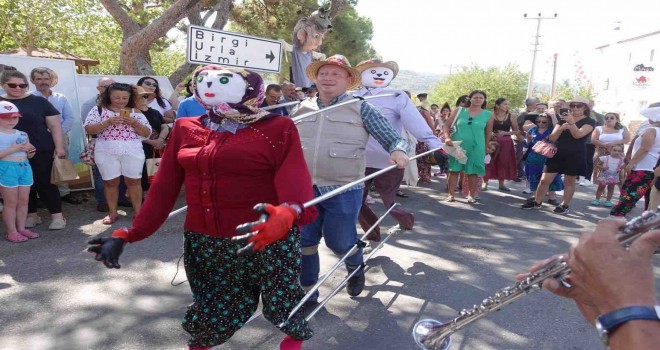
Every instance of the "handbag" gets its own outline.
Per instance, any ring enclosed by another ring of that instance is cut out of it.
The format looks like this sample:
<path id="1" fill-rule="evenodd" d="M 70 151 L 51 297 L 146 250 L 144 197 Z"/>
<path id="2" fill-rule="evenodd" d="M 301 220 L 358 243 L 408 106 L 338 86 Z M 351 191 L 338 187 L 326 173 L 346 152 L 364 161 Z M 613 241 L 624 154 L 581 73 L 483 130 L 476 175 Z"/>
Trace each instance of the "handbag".
<path id="1" fill-rule="evenodd" d="M 82 162 L 86 164 L 91 166 L 95 165 L 94 152 L 95 148 L 95 144 L 96 138 L 88 137 L 87 142 L 82 152 L 81 152 L 79 157 L 81 161 Z"/>
<path id="2" fill-rule="evenodd" d="M 552 158 L 557 152 L 557 148 L 554 143 L 550 142 L 546 138 L 535 143 L 533 147 L 532 148 L 533 151 L 547 158 Z"/>
<path id="3" fill-rule="evenodd" d="M 157 172 L 162 158 L 161 159 L 162 155 L 161 152 L 154 151 L 153 154 L 152 158 L 148 159 L 146 159 L 146 165 L 148 180 L 149 183 L 153 183 L 152 182 Z"/>
<path id="4" fill-rule="evenodd" d="M 65 157 L 54 157 L 51 173 L 51 184 L 60 184 L 79 179 L 78 174 L 71 160 Z"/>
<path id="5" fill-rule="evenodd" d="M 458 107 L 457 112 L 452 123 L 452 124 L 449 129 L 449 136 L 451 137 L 456 131 L 456 124 L 463 107 Z"/>

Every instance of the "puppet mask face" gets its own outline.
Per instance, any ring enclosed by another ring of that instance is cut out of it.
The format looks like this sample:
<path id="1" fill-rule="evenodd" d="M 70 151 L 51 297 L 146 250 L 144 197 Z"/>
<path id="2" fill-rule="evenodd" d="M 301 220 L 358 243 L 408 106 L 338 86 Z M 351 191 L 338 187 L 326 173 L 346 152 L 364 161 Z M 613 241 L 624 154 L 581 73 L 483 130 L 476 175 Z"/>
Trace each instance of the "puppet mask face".
<path id="1" fill-rule="evenodd" d="M 383 88 L 388 86 L 391 82 L 394 76 L 394 72 L 390 69 L 385 67 L 375 67 L 364 70 L 362 73 L 361 78 L 362 86 L 369 88 Z"/>
<path id="2" fill-rule="evenodd" d="M 207 70 L 199 73 L 196 79 L 196 87 L 199 97 L 205 105 L 212 106 L 216 106 L 229 103 L 240 103 L 246 91 L 247 84 L 241 75 L 227 70 Z"/>

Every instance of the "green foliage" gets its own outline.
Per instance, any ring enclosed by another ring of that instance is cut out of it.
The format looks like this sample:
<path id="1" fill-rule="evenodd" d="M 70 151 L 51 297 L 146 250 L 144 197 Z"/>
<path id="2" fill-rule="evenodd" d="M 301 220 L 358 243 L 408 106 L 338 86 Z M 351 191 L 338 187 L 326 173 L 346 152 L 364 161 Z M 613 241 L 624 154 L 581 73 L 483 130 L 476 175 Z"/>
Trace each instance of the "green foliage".
<path id="1" fill-rule="evenodd" d="M 293 43 L 293 29 L 300 18 L 309 15 L 320 7 L 316 0 L 292 0 L 270 3 L 257 0 L 246 0 L 235 6 L 232 12 L 229 30 L 242 33 L 274 39 L 283 39 L 289 43 Z M 358 1 L 350 1 L 348 7 L 333 20 L 333 28 L 325 37 L 321 46 L 318 50 L 329 56 L 338 53 L 345 55 L 354 66 L 361 61 L 375 56 L 376 52 L 369 43 L 373 35 L 373 25 L 369 18 L 359 16 L 353 7 Z M 288 78 L 289 64 L 287 60 L 283 60 L 283 64 L 281 68 L 282 75 Z"/>
<path id="2" fill-rule="evenodd" d="M 152 66 L 154 70 L 158 75 L 165 76 L 170 76 L 182 63 L 186 62 L 186 53 L 185 49 L 178 49 L 174 47 L 159 51 L 152 50 Z"/>
<path id="3" fill-rule="evenodd" d="M 0 0 L 0 51 L 20 48 L 44 48 L 66 53 L 74 54 L 101 61 L 101 65 L 93 68 L 94 72 L 109 74 L 119 72 L 119 50 L 122 36 L 121 31 L 116 23 L 105 11 L 98 1 L 92 0 L 64 0 L 56 1 L 34 0 Z"/>
<path id="4" fill-rule="evenodd" d="M 589 99 L 595 99 L 595 94 L 591 85 L 585 82 L 578 78 L 572 85 L 568 80 L 565 80 L 556 85 L 556 90 L 555 94 L 557 99 L 562 99 L 569 100 L 576 96 L 583 97 Z"/>
<path id="5" fill-rule="evenodd" d="M 526 95 L 527 79 L 527 74 L 521 72 L 516 65 L 510 64 L 503 68 L 494 67 L 482 68 L 475 64 L 463 67 L 461 72 L 451 75 L 435 85 L 430 94 L 429 99 L 432 103 L 436 103 L 440 104 L 447 102 L 453 106 L 456 100 L 462 95 L 468 94 L 473 90 L 482 90 L 486 92 L 488 99 L 488 108 L 492 108 L 495 100 L 501 97 L 508 99 L 512 108 L 524 105 Z"/>

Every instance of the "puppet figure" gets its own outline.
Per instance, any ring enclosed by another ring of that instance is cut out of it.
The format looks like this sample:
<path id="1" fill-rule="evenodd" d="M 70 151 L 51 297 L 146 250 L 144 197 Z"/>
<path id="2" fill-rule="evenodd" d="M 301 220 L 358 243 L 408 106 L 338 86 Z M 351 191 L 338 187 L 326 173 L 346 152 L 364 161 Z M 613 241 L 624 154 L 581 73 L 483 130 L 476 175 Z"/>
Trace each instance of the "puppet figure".
<path id="1" fill-rule="evenodd" d="M 312 63 L 312 52 L 322 44 L 323 37 L 332 26 L 329 16 L 329 10 L 320 7 L 317 11 L 313 12 L 311 16 L 301 18 L 297 23 L 294 29 L 292 60 L 292 74 L 293 83 L 298 87 L 304 87 L 308 88 L 313 84 L 306 75 L 306 69 L 308 65 Z"/>
<path id="2" fill-rule="evenodd" d="M 287 321 L 287 316 L 305 294 L 298 283 L 302 256 L 298 226 L 313 222 L 317 213 L 314 208 L 303 209 L 303 203 L 313 198 L 311 178 L 306 165 L 298 132 L 291 119 L 271 114 L 258 108 L 264 99 L 264 84 L 259 74 L 244 70 L 229 70 L 212 64 L 195 72 L 195 97 L 209 112 L 205 115 L 176 120 L 156 175 L 142 209 L 135 218 L 131 228 L 116 230 L 111 237 L 91 239 L 89 250 L 109 268 L 120 268 L 118 260 L 125 244 L 139 241 L 153 234 L 167 218 L 175 203 L 184 184 L 186 188 L 187 215 L 184 225 L 184 264 L 194 301 L 185 314 L 182 328 L 192 336 L 188 343 L 190 350 L 207 350 L 225 342 L 245 323 L 256 310 L 261 296 L 264 317 L 286 334 L 279 349 L 300 350 L 304 341 L 312 336 L 312 330 L 300 312 Z"/>
<path id="3" fill-rule="evenodd" d="M 379 59 L 372 59 L 360 63 L 355 67 L 360 71 L 362 86 L 354 95 L 365 97 L 386 94 L 392 94 L 397 95 L 370 99 L 369 102 L 378 108 L 383 115 L 387 118 L 397 132 L 401 135 L 404 128 L 419 141 L 426 143 L 430 149 L 440 148 L 442 144 L 436 136 L 415 107 L 412 100 L 401 90 L 386 89 L 399 72 L 398 64 L 392 61 L 384 62 Z M 371 180 L 379 193 L 386 208 L 390 207 L 394 202 L 404 175 L 404 169 L 393 169 Z M 374 138 L 370 136 L 367 144 L 366 157 L 366 176 L 379 170 L 390 166 L 388 153 L 378 143 Z M 403 229 L 408 230 L 412 229 L 414 222 L 414 215 L 399 206 L 392 210 L 391 214 Z M 365 231 L 377 221 L 378 217 L 363 201 L 359 217 L 359 223 Z M 380 229 L 374 229 L 368 239 L 375 241 L 380 241 Z M 365 186 L 364 200 L 367 196 L 369 186 Z"/>

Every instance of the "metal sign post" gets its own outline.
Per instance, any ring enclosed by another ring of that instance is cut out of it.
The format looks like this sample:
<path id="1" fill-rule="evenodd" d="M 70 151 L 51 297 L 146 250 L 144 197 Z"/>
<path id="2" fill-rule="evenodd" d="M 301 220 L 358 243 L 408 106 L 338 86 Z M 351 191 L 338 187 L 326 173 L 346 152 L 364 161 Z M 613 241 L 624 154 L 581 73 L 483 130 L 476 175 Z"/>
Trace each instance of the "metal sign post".
<path id="1" fill-rule="evenodd" d="M 275 40 L 251 36 L 238 33 L 217 30 L 194 25 L 190 25 L 188 30 L 187 59 L 188 63 L 205 65 L 216 64 L 226 67 L 235 67 L 274 73 L 280 73 L 280 67 L 282 46 L 281 42 Z"/>

